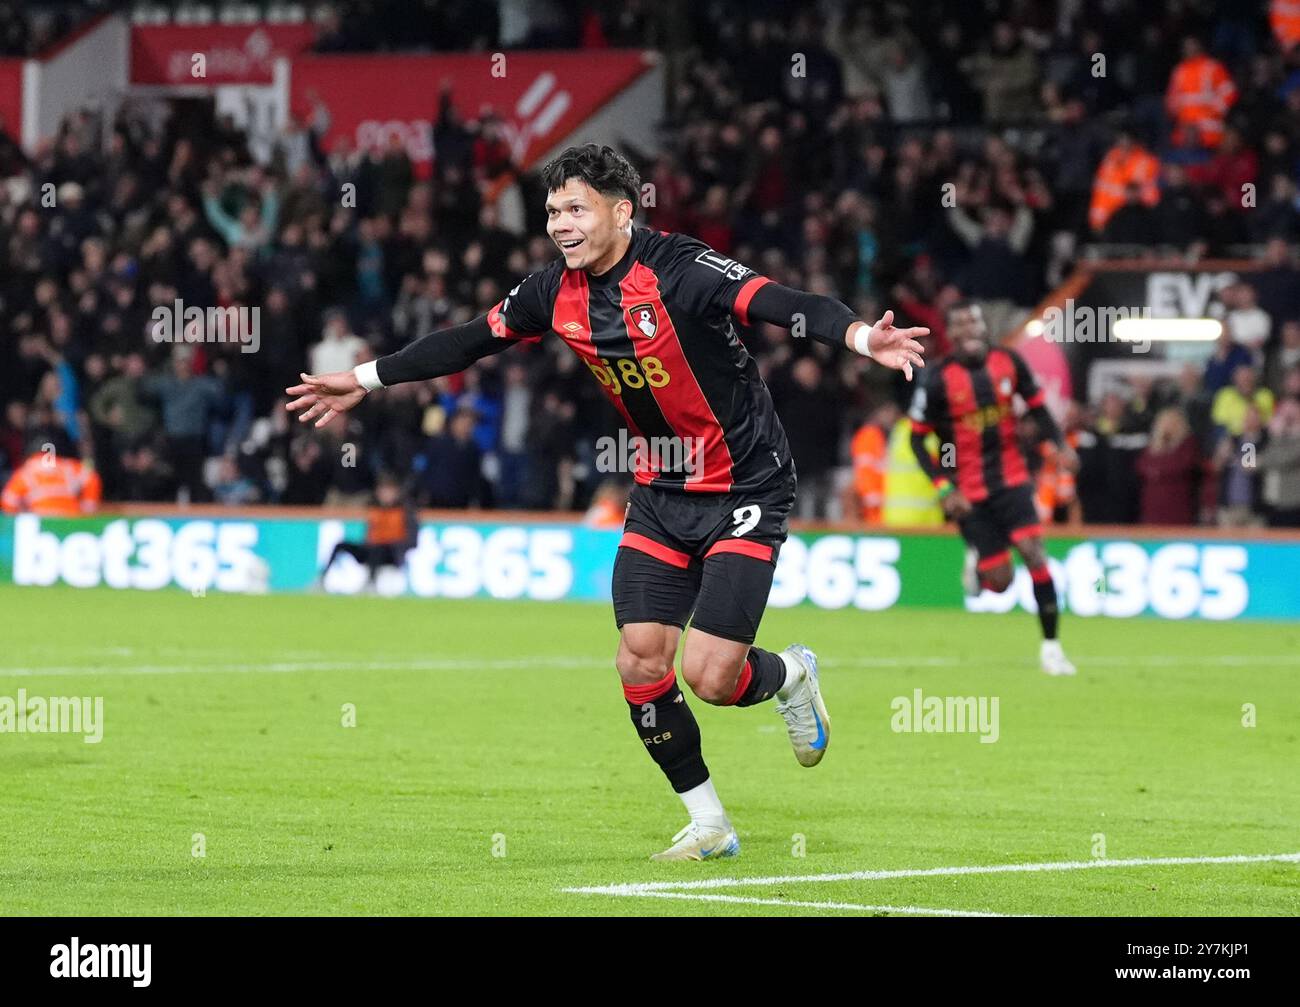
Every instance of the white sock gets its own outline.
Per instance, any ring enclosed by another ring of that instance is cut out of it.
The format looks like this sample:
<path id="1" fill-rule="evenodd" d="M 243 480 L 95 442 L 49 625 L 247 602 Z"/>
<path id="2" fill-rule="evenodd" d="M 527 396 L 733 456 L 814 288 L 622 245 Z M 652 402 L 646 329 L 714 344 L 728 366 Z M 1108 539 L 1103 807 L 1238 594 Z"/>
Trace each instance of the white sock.
<path id="1" fill-rule="evenodd" d="M 730 823 L 710 778 L 703 783 L 679 795 L 683 801 L 692 821 L 697 824 L 713 827 L 725 827 Z"/>
<path id="2" fill-rule="evenodd" d="M 784 699 L 788 690 L 795 684 L 802 673 L 802 667 L 794 657 L 787 652 L 783 651 L 778 654 L 786 668 L 786 676 L 784 681 L 777 691 L 777 698 Z"/>

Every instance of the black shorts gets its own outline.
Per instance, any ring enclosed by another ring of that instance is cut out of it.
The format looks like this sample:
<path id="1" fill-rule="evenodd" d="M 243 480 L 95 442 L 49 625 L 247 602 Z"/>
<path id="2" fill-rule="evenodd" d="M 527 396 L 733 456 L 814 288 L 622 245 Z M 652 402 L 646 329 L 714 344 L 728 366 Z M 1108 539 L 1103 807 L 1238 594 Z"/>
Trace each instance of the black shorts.
<path id="1" fill-rule="evenodd" d="M 971 513 L 959 522 L 959 529 L 966 542 L 976 549 L 981 567 L 986 568 L 1010 560 L 1009 546 L 1023 538 L 1043 533 L 1035 505 L 1032 488 L 1029 484 L 1019 486 L 997 490 L 983 501 L 973 504 Z"/>
<path id="2" fill-rule="evenodd" d="M 755 639 L 770 590 L 780 547 L 788 535 L 788 518 L 795 499 L 795 481 L 792 474 L 754 492 L 694 494 L 662 490 L 638 484 L 633 489 L 613 574 L 612 589 L 616 622 L 620 630 L 626 623 L 649 622 L 684 627 L 689 620 L 696 629 L 727 639 L 749 644 Z"/>

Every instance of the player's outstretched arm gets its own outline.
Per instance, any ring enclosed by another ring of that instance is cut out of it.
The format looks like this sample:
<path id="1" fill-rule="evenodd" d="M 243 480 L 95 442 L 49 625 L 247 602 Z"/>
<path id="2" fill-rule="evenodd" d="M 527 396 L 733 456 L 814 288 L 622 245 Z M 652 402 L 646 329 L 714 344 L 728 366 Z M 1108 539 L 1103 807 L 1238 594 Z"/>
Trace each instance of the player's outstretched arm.
<path id="1" fill-rule="evenodd" d="M 495 337 L 485 316 L 481 316 L 465 324 L 425 334 L 398 351 L 348 371 L 317 375 L 301 374 L 302 383 L 286 388 L 286 393 L 296 397 L 285 405 L 287 410 L 300 413 L 299 422 L 315 421 L 315 427 L 324 426 L 340 414 L 356 407 L 369 391 L 408 381 L 426 380 L 461 371 L 477 360 L 502 351 L 512 345 L 512 341 Z"/>
<path id="2" fill-rule="evenodd" d="M 928 334 L 930 329 L 923 327 L 896 328 L 892 311 L 888 311 L 872 326 L 857 317 L 853 311 L 836 299 L 790 288 L 771 282 L 766 282 L 753 293 L 747 308 L 748 317 L 797 331 L 800 326 L 812 337 L 836 346 L 844 346 L 887 367 L 903 371 L 909 380 L 913 378 L 912 367 L 924 367 L 924 349 L 917 339 Z"/>

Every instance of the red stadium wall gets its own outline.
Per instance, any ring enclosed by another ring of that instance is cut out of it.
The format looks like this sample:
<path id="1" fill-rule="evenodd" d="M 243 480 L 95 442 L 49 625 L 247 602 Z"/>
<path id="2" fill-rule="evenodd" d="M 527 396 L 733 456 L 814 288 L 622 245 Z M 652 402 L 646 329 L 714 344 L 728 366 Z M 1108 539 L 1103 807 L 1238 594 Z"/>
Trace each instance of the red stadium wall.
<path id="1" fill-rule="evenodd" d="M 17 143 L 21 140 L 22 130 L 23 59 L 2 59 L 0 63 L 0 126 L 7 135 Z"/>
<path id="2" fill-rule="evenodd" d="M 428 173 L 432 155 L 431 133 L 443 80 L 451 82 L 454 106 L 463 119 L 477 118 L 490 111 L 499 116 L 516 164 L 526 167 L 651 69 L 652 61 L 640 50 L 603 50 L 598 59 L 586 52 L 527 52 L 390 56 L 302 55 L 292 60 L 291 109 L 301 115 L 309 114 L 311 94 L 317 94 L 331 113 L 331 127 L 324 140 L 328 149 L 344 136 L 356 147 L 386 146 L 390 136 L 400 137 L 420 173 Z"/>
<path id="3" fill-rule="evenodd" d="M 315 37 L 315 27 L 310 24 L 254 24 L 250 25 L 198 25 L 132 26 L 130 41 L 130 83 L 137 85 L 183 85 L 268 84 L 272 82 L 274 63 L 277 58 L 293 57 L 310 47 Z M 202 53 L 205 57 L 206 77 L 197 81 L 192 75 L 193 55 Z"/>

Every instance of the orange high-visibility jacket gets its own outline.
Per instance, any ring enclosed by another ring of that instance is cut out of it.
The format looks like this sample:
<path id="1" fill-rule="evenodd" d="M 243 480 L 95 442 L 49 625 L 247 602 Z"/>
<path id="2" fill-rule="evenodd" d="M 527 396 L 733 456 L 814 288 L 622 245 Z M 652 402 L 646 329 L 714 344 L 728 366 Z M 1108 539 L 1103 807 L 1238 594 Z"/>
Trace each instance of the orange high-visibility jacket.
<path id="1" fill-rule="evenodd" d="M 1158 180 L 1160 169 L 1160 161 L 1140 146 L 1134 145 L 1125 150 L 1118 146 L 1111 148 L 1101 162 L 1095 175 L 1088 222 L 1094 231 L 1101 231 L 1112 214 L 1125 203 L 1127 186 L 1135 184 L 1141 186 L 1142 202 L 1148 206 L 1154 206 L 1159 200 Z"/>
<path id="2" fill-rule="evenodd" d="M 857 431 L 851 441 L 850 447 L 854 476 L 854 485 L 862 519 L 869 524 L 880 524 L 882 504 L 884 500 L 885 474 L 887 466 L 887 440 L 880 428 L 868 422 Z"/>
<path id="3" fill-rule="evenodd" d="M 1270 23 L 1275 36 L 1284 53 L 1288 53 L 1295 45 L 1300 44 L 1300 0 L 1271 0 L 1269 15 Z"/>
<path id="4" fill-rule="evenodd" d="M 1060 464 L 1057 449 L 1050 441 L 1044 441 L 1040 447 L 1043 459 L 1043 464 L 1038 474 L 1035 490 L 1035 502 L 1041 521 L 1050 522 L 1056 508 L 1070 504 L 1075 498 L 1077 493 L 1076 476 Z M 1077 431 L 1065 434 L 1065 441 L 1073 449 L 1077 449 L 1078 439 Z"/>
<path id="5" fill-rule="evenodd" d="M 1166 98 L 1166 108 L 1175 122 L 1175 142 L 1181 144 L 1193 141 L 1210 148 L 1217 147 L 1222 140 L 1226 113 L 1239 97 L 1235 84 L 1222 63 L 1204 54 L 1179 62 L 1171 75 Z"/>
<path id="6" fill-rule="evenodd" d="M 0 494 L 0 507 L 6 513 L 28 512 L 44 516 L 77 516 L 94 511 L 102 497 L 102 483 L 97 473 L 83 465 L 79 459 L 58 457 L 41 452 L 30 456 L 13 474 Z"/>

